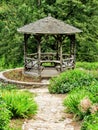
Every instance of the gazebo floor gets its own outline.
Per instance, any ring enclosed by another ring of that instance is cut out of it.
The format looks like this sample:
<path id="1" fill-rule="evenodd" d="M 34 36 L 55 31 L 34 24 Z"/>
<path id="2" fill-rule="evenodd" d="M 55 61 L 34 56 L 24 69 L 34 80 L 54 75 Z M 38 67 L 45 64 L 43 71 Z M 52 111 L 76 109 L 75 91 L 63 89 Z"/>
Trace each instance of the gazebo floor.
<path id="1" fill-rule="evenodd" d="M 46 69 L 45 67 L 41 73 L 41 77 L 44 78 L 49 78 L 59 75 L 60 73 L 61 72 L 57 71 L 57 69 L 49 67 L 46 67 Z M 32 70 L 30 71 L 25 71 L 25 75 L 26 74 L 33 76 L 38 76 L 38 74 Z"/>
<path id="2" fill-rule="evenodd" d="M 45 68 L 41 73 L 41 77 L 43 78 L 47 78 L 52 77 L 59 75 L 60 72 L 56 70 L 58 69 L 53 68 L 50 68 L 49 67 Z"/>

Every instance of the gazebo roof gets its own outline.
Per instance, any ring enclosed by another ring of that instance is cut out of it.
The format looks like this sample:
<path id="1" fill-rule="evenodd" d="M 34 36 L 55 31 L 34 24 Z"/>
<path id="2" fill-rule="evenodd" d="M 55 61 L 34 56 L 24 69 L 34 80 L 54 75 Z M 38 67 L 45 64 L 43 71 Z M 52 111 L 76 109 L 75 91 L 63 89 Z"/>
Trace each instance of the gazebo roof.
<path id="1" fill-rule="evenodd" d="M 73 34 L 82 32 L 81 30 L 68 24 L 67 24 L 60 20 L 54 18 L 50 16 L 46 17 L 37 21 L 26 25 L 16 30 L 19 32 L 25 34 Z"/>

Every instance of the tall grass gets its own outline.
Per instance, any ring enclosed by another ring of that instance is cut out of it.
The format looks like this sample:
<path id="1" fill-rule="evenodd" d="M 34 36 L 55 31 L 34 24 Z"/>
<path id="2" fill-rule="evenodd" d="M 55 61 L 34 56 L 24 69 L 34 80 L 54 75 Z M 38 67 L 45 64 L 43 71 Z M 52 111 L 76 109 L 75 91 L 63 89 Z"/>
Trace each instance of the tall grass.
<path id="1" fill-rule="evenodd" d="M 81 130 L 98 130 L 98 113 L 90 115 L 89 115 L 85 117 L 83 122 L 82 125 Z"/>
<path id="2" fill-rule="evenodd" d="M 8 111 L 9 109 L 11 113 L 11 117 L 14 118 L 22 118 L 31 117 L 31 116 L 36 114 L 37 112 L 37 105 L 35 101 L 34 100 L 34 96 L 32 96 L 32 94 L 26 91 L 14 90 L 10 91 L 2 91 L 2 95 L 3 99 L 7 105 Z"/>
<path id="3" fill-rule="evenodd" d="M 10 112 L 7 108 L 7 106 L 3 99 L 2 98 L 1 93 L 0 96 L 0 130 L 8 130 L 9 128 L 10 116 Z"/>

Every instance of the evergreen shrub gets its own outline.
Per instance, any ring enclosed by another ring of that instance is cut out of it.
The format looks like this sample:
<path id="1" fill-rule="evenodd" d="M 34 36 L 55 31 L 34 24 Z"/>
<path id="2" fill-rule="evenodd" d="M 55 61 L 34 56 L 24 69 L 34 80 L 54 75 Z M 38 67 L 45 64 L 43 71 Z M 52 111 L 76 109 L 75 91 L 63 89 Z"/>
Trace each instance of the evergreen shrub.
<path id="1" fill-rule="evenodd" d="M 50 93 L 59 93 L 57 94 L 61 93 L 65 93 L 68 92 L 74 88 L 76 87 L 83 86 L 88 86 L 93 83 L 97 81 L 96 80 L 93 75 L 88 72 L 87 72 L 83 70 L 80 70 L 76 69 L 74 70 L 69 70 L 65 72 L 64 72 L 57 77 L 55 77 L 50 80 L 50 84 L 48 88 Z"/>

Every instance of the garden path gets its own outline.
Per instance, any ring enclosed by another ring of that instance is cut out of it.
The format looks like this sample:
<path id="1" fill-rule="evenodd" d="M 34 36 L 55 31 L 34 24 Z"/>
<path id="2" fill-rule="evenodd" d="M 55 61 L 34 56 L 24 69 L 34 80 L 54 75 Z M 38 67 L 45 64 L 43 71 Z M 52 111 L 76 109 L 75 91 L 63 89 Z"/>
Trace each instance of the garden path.
<path id="1" fill-rule="evenodd" d="M 46 88 L 34 88 L 29 90 L 32 92 L 37 93 L 37 95 L 35 99 L 37 103 L 39 106 L 38 114 L 36 115 L 34 119 L 25 121 L 22 127 L 22 130 L 80 130 L 80 125 L 78 123 L 74 122 L 73 121 L 71 117 L 67 117 L 69 116 L 65 113 L 64 112 L 64 108 L 62 104 L 62 102 L 66 95 L 58 94 L 59 95 L 55 94 L 49 94 L 48 89 Z"/>

